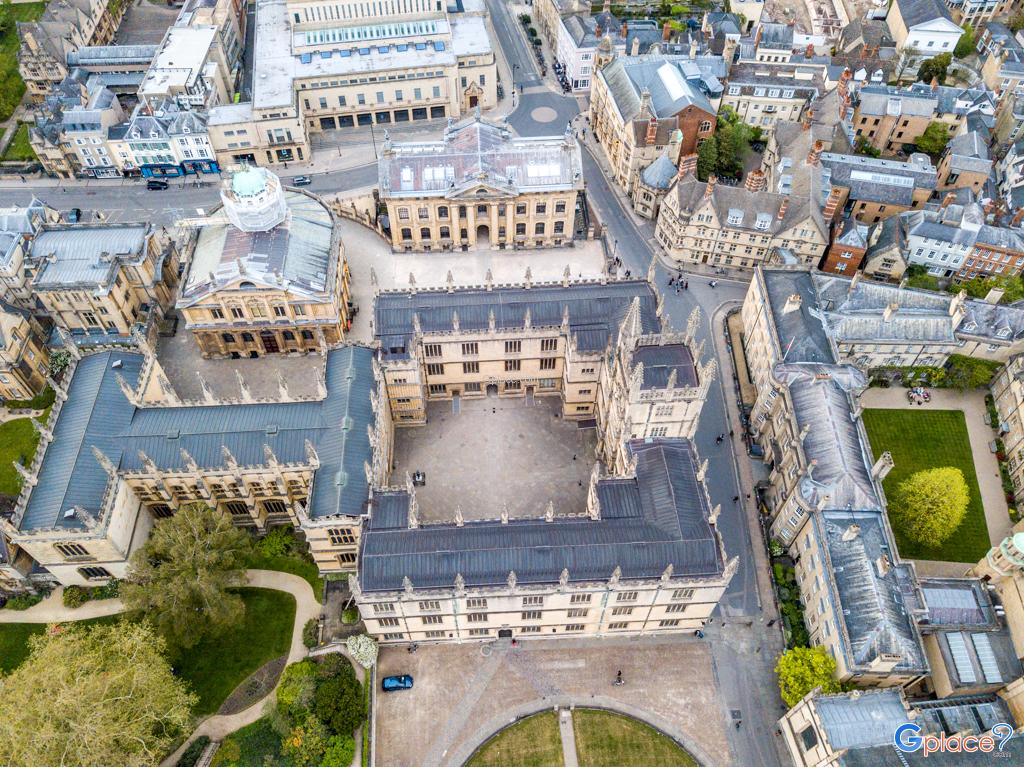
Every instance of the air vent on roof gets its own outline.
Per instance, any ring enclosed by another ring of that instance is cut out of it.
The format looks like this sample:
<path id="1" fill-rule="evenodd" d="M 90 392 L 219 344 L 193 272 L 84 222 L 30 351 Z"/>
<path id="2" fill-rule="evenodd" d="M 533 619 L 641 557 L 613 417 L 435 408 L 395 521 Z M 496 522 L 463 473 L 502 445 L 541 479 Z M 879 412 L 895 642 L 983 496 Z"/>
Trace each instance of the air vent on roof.
<path id="1" fill-rule="evenodd" d="M 171 429 L 167 434 L 167 439 L 172 440 L 180 438 L 180 429 Z"/>
<path id="2" fill-rule="evenodd" d="M 278 433 L 278 427 L 276 424 L 272 424 L 266 426 L 265 432 L 269 435 L 273 435 Z"/>
<path id="3" fill-rule="evenodd" d="M 115 369 L 120 369 L 122 366 L 122 360 L 118 359 L 119 360 L 115 360 L 112 364 L 112 368 Z"/>
<path id="4" fill-rule="evenodd" d="M 339 470 L 335 477 L 335 484 L 339 487 L 344 487 L 347 483 L 347 473 L 343 470 Z"/>
<path id="5" fill-rule="evenodd" d="M 75 510 L 72 508 L 66 510 L 63 514 L 64 519 L 70 519 L 75 517 Z"/>
<path id="6" fill-rule="evenodd" d="M 354 424 L 353 419 L 349 416 L 345 416 L 342 420 L 341 427 L 343 431 L 350 431 Z"/>

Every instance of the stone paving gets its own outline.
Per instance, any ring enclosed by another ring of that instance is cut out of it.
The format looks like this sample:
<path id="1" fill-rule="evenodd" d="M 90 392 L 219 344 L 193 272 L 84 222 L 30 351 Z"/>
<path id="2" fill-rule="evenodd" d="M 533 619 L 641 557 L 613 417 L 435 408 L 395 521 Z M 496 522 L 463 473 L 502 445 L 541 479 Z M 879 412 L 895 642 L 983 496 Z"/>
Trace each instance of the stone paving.
<path id="1" fill-rule="evenodd" d="M 506 504 L 511 517 L 542 517 L 549 501 L 553 501 L 556 514 L 585 513 L 589 478 L 594 464 L 595 430 L 578 428 L 575 422 L 562 420 L 560 396 L 536 397 L 531 405 L 526 398 L 497 398 L 463 399 L 456 415 L 450 402 L 428 403 L 428 423 L 424 426 L 395 429 L 395 439 L 393 483 L 403 483 L 406 472 L 425 471 L 427 484 L 415 490 L 420 514 L 423 521 L 452 521 L 457 503 L 466 519 L 497 519 Z"/>
<path id="2" fill-rule="evenodd" d="M 587 705 L 614 709 L 650 723 L 680 741 L 706 767 L 724 767 L 733 763 L 726 735 L 727 710 L 720 697 L 708 644 L 682 636 L 665 637 L 540 640 L 521 641 L 516 648 L 504 643 L 423 646 L 411 656 L 404 648 L 382 648 L 379 664 L 379 675 L 412 673 L 416 684 L 411 691 L 378 695 L 376 713 L 376 763 L 381 767 L 459 767 L 490 735 L 519 716 L 556 706 Z M 612 686 L 617 670 L 623 670 L 624 686 Z"/>
<path id="3" fill-rule="evenodd" d="M 202 391 L 197 372 L 201 374 L 217 397 L 236 398 L 240 394 L 235 371 L 240 372 L 254 397 L 278 398 L 279 394 L 277 372 L 282 371 L 290 394 L 299 396 L 316 394 L 316 370 L 324 364 L 318 354 L 292 355 L 268 355 L 255 359 L 203 359 L 197 344 L 182 320 L 175 336 L 160 338 L 157 347 L 157 356 L 169 381 L 182 399 L 202 399 Z"/>

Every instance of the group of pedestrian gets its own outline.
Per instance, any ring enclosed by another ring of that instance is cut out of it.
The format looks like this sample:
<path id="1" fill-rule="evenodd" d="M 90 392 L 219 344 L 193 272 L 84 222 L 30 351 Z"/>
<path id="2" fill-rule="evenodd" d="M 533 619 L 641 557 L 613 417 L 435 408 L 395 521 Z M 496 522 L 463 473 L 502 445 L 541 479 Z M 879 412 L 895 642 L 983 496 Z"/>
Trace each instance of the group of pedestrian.
<path id="1" fill-rule="evenodd" d="M 679 294 L 681 290 L 688 290 L 688 280 L 683 280 L 680 275 L 676 277 L 670 277 L 668 283 L 669 287 L 675 286 L 675 290 L 676 294 Z"/>

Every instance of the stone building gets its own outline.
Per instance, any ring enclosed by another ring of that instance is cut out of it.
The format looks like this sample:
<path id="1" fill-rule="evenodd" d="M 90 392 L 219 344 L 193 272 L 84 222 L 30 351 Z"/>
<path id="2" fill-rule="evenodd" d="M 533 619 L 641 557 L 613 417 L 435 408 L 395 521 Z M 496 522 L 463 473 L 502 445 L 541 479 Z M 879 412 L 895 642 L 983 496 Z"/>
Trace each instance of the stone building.
<path id="1" fill-rule="evenodd" d="M 652 437 L 694 437 L 699 413 L 715 370 L 714 361 L 703 362 L 690 349 L 699 315 L 691 318 L 686 335 L 673 335 L 659 330 L 660 305 L 651 288 L 641 281 L 575 284 L 566 279 L 561 285 L 461 288 L 450 291 L 386 291 L 377 296 L 375 330 L 380 341 L 384 383 L 397 426 L 425 423 L 427 401 L 453 398 L 560 396 L 564 419 L 600 421 L 606 437 L 600 449 L 607 461 L 625 440 Z M 607 355 L 617 340 L 623 348 L 614 360 Z"/>
<path id="2" fill-rule="evenodd" d="M 28 312 L 0 302 L 0 400 L 22 400 L 31 399 L 45 387 L 48 373 L 48 357 L 41 329 Z"/>
<path id="3" fill-rule="evenodd" d="M 209 116 L 211 139 L 221 165 L 241 163 L 268 165 L 310 161 L 310 135 L 370 125 L 380 126 L 465 116 L 477 108 L 487 109 L 497 105 L 497 68 L 483 16 L 447 10 L 429 0 L 389 1 L 378 6 L 350 0 L 332 4 L 318 0 L 259 0 L 255 9 L 253 100 L 213 108 Z"/>
<path id="4" fill-rule="evenodd" d="M 930 670 L 918 629 L 910 614 L 910 605 L 921 602 L 912 564 L 901 563 L 887 519 L 880 482 L 893 463 L 887 452 L 874 462 L 855 398 L 867 382 L 862 372 L 844 360 L 829 332 L 834 320 L 822 313 L 811 272 L 757 269 L 741 311 L 744 330 L 743 347 L 757 396 L 751 415 L 751 430 L 772 469 L 762 496 L 770 515 L 770 535 L 786 545 L 794 558 L 807 629 L 813 645 L 825 647 L 837 661 L 836 679 L 868 687 L 917 684 Z"/>
<path id="5" fill-rule="evenodd" d="M 803 264 L 817 264 L 829 241 L 829 220 L 820 203 L 821 178 L 819 173 L 806 173 L 798 177 L 791 176 L 787 194 L 765 191 L 764 187 L 732 187 L 719 184 L 713 175 L 705 185 L 690 174 L 678 179 L 661 203 L 655 235 L 668 254 L 682 265 L 694 263 L 751 268 L 768 260 L 778 248 L 784 249 Z"/>
<path id="6" fill-rule="evenodd" d="M 631 194 L 631 198 L 634 209 L 642 217 L 656 221 L 662 201 L 676 179 L 678 168 L 676 163 L 672 158 L 672 143 L 666 152 L 640 172 Z"/>
<path id="7" fill-rule="evenodd" d="M 665 154 L 675 163 L 688 157 L 687 166 L 695 166 L 697 146 L 703 140 L 713 135 L 717 122 L 717 104 L 723 90 L 717 78 L 725 76 L 721 57 L 703 57 L 692 59 L 682 56 L 647 55 L 617 58 L 596 72 L 591 95 L 590 124 L 612 170 L 615 181 L 631 196 L 642 171 Z"/>
<path id="8" fill-rule="evenodd" d="M 579 145 L 568 129 L 563 136 L 522 138 L 513 136 L 508 127 L 477 118 L 447 127 L 440 142 L 393 142 L 387 138 L 379 161 L 379 197 L 387 206 L 392 246 L 397 250 L 415 251 L 549 247 L 566 244 L 576 237 L 579 195 L 583 188 L 582 164 Z"/>
<path id="9" fill-rule="evenodd" d="M 906 162 L 873 158 L 858 155 L 824 152 L 820 157 L 826 193 L 832 195 L 825 206 L 834 206 L 862 223 L 873 224 L 904 211 L 921 208 L 930 198 L 937 186 L 936 170 L 928 156 L 921 153 L 912 153 Z"/>
<path id="10" fill-rule="evenodd" d="M 742 62 L 731 67 L 728 72 L 728 83 L 722 98 L 722 106 L 731 107 L 745 123 L 768 131 L 779 122 L 800 122 L 804 117 L 805 111 L 811 103 L 824 94 L 824 86 L 821 67 Z"/>
<path id="11" fill-rule="evenodd" d="M 0 208 L 0 300 L 22 309 L 33 310 L 38 306 L 31 287 L 31 269 L 27 267 L 33 239 L 45 223 L 57 223 L 60 219 L 60 212 L 33 197 L 28 205 Z"/>
<path id="12" fill-rule="evenodd" d="M 181 505 L 198 502 L 224 510 L 240 526 L 263 530 L 274 524 L 293 524 L 303 531 L 321 573 L 354 570 L 361 517 L 365 513 L 369 486 L 377 470 L 370 440 L 386 462 L 389 458 L 387 413 L 376 409 L 373 350 L 350 346 L 327 352 L 318 373 L 318 394 L 308 398 L 290 396 L 285 380 L 279 381 L 280 395 L 273 400 L 254 400 L 241 377 L 239 400 L 217 400 L 204 381 L 202 401 L 187 401 L 178 396 L 166 379 L 145 336 L 135 335 L 140 352 L 103 348 L 82 357 L 72 345 L 74 360 L 61 385 L 56 386 L 57 398 L 47 424 L 39 424 L 40 446 L 31 464 L 20 469 L 24 487 L 11 518 L 0 521 L 6 539 L 28 555 L 62 585 L 88 584 L 126 575 L 128 558 L 142 545 L 156 520 L 173 514 Z M 313 481 L 317 471 L 333 481 Z"/>
<path id="13" fill-rule="evenodd" d="M 85 46 L 101 46 L 111 42 L 129 3 L 101 0 L 52 0 L 37 22 L 16 22 L 20 46 L 18 57 L 19 70 L 32 102 L 41 102 L 54 86 L 60 83 L 69 73 L 66 61 L 68 55 Z"/>
<path id="14" fill-rule="evenodd" d="M 967 188 L 977 195 L 981 194 L 982 189 L 992 172 L 993 164 L 987 143 L 978 131 L 970 131 L 952 138 L 944 150 L 937 169 L 938 189 L 945 190 Z"/>
<path id="15" fill-rule="evenodd" d="M 937 701 L 919 699 L 910 701 L 903 690 L 853 691 L 827 695 L 817 689 L 808 694 L 779 720 L 781 738 L 795 767 L 878 767 L 895 764 L 911 767 L 925 767 L 930 764 L 943 763 L 960 767 L 980 767 L 993 761 L 993 753 L 963 748 L 956 752 L 902 752 L 893 747 L 894 735 L 902 725 L 916 725 L 915 735 L 937 737 L 950 735 L 975 736 L 987 734 L 997 723 L 1019 721 L 1019 717 L 1005 701 L 994 695 L 966 696 Z M 1024 760 L 1024 738 L 1016 736 L 1004 743 L 1002 752 L 1010 762 Z"/>
<path id="16" fill-rule="evenodd" d="M 902 278 L 907 266 L 905 255 L 907 251 L 906 237 L 902 217 L 893 217 L 885 220 L 870 229 L 868 247 L 864 255 L 861 268 L 864 275 L 873 280 L 883 282 L 899 282 Z"/>
<path id="17" fill-rule="evenodd" d="M 953 21 L 952 15 L 943 0 L 896 0 L 890 5 L 885 19 L 896 45 L 901 61 L 901 79 L 915 80 L 920 65 L 924 60 L 940 54 L 953 52 L 964 30 Z M 901 60 L 906 59 L 905 65 Z"/>
<path id="18" fill-rule="evenodd" d="M 309 352 L 323 349 L 342 341 L 351 321 L 348 265 L 331 210 L 317 198 L 302 191 L 284 188 L 279 179 L 265 168 L 251 167 L 239 170 L 223 182 L 221 207 L 206 217 L 185 222 L 196 229 L 187 246 L 189 267 L 176 304 L 204 357 L 257 357 L 269 353 Z"/>
<path id="19" fill-rule="evenodd" d="M 178 251 L 166 231 L 152 229 L 146 224 L 44 224 L 36 233 L 23 266 L 31 269 L 30 286 L 39 306 L 55 324 L 76 336 L 102 337 L 109 335 L 127 337 L 134 326 L 162 316 L 172 305 L 178 283 Z"/>
<path id="20" fill-rule="evenodd" d="M 997 427 L 1002 437 L 1006 455 L 1006 465 L 1017 503 L 1024 503 L 1024 357 L 1017 354 L 1008 360 L 1005 366 L 1000 369 L 989 385 L 999 419 Z M 1024 626 L 1024 615 L 1022 615 L 1022 626 Z"/>

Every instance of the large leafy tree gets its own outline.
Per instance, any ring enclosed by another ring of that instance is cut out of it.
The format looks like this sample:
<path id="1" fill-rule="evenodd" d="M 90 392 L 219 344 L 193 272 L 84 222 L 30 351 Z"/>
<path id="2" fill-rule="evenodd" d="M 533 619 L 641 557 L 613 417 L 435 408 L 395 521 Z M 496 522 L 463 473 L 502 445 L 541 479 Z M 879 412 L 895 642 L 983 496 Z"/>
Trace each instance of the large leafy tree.
<path id="1" fill-rule="evenodd" d="M 819 687 L 826 693 L 841 692 L 842 686 L 834 677 L 836 666 L 835 660 L 824 648 L 818 647 L 809 648 L 797 647 L 786 651 L 781 655 L 775 668 L 778 678 L 781 696 L 788 706 L 792 707 L 814 688 Z"/>
<path id="2" fill-rule="evenodd" d="M 716 138 L 713 136 L 706 139 L 699 145 L 697 153 L 697 176 L 699 180 L 706 181 L 708 177 L 716 172 L 718 161 L 718 154 Z"/>
<path id="3" fill-rule="evenodd" d="M 753 135 L 753 129 L 742 121 L 737 113 L 729 107 L 724 107 L 719 114 L 717 123 L 715 136 L 718 156 L 716 166 L 718 175 L 726 177 L 737 177 L 742 174 L 743 163 L 750 150 L 750 145 Z"/>
<path id="4" fill-rule="evenodd" d="M 954 50 L 955 57 L 959 59 L 965 58 L 973 53 L 975 49 L 975 34 L 971 25 L 965 23 L 963 27 L 964 31 Z"/>
<path id="5" fill-rule="evenodd" d="M 915 138 L 913 142 L 918 150 L 927 154 L 933 157 L 937 157 L 942 153 L 949 141 L 949 136 L 947 128 L 942 123 L 932 122 L 928 126 L 923 134 Z"/>
<path id="6" fill-rule="evenodd" d="M 7 767 L 39 767 L 46 764 L 67 767 L 149 767 L 158 763 L 190 724 L 190 709 L 195 700 L 181 681 L 175 678 L 164 656 L 165 644 L 147 623 L 120 623 L 87 627 L 51 626 L 46 634 L 30 639 L 30 657 L 7 677 L 0 677 L 0 762 Z"/>
<path id="7" fill-rule="evenodd" d="M 228 589 L 245 584 L 245 564 L 252 548 L 249 536 L 234 526 L 229 515 L 200 504 L 193 504 L 180 508 L 174 516 L 158 521 L 145 545 L 132 556 L 128 580 L 121 588 L 122 599 L 129 609 L 144 611 L 162 635 L 176 648 L 191 648 L 204 637 L 220 633 L 237 624 L 244 610 L 244 604 L 239 596 Z"/>
<path id="8" fill-rule="evenodd" d="M 920 66 L 918 72 L 918 81 L 929 82 L 936 78 L 940 84 L 944 83 L 947 75 L 948 68 L 952 61 L 952 54 L 948 53 L 944 53 L 923 61 Z"/>
<path id="9" fill-rule="evenodd" d="M 950 537 L 963 520 L 969 501 L 969 491 L 961 469 L 953 467 L 940 467 L 917 472 L 899 484 L 889 506 L 889 512 L 894 521 L 912 541 L 926 546 L 939 546 Z"/>

